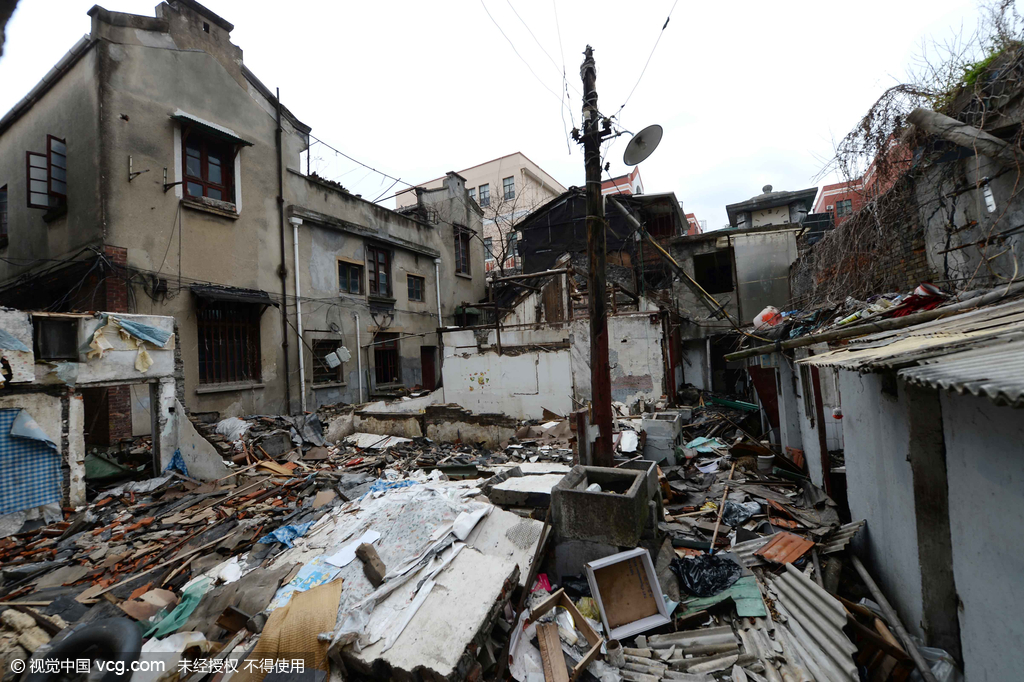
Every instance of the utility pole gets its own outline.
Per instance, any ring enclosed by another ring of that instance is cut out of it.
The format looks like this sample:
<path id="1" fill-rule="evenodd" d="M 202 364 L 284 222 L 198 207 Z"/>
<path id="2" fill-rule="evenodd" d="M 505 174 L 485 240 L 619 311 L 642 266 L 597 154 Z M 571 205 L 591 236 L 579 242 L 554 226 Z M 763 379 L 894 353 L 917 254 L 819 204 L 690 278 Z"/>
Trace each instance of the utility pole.
<path id="1" fill-rule="evenodd" d="M 613 467 L 612 428 L 612 415 L 606 299 L 606 231 L 601 183 L 601 141 L 609 132 L 602 129 L 596 86 L 596 67 L 592 47 L 588 45 L 585 51 L 585 58 L 581 66 L 581 77 L 583 82 L 582 135 L 586 175 L 588 254 L 589 261 L 588 282 L 588 294 L 590 325 L 590 355 L 593 423 L 599 427 L 599 435 L 593 446 L 593 463 L 598 466 Z"/>

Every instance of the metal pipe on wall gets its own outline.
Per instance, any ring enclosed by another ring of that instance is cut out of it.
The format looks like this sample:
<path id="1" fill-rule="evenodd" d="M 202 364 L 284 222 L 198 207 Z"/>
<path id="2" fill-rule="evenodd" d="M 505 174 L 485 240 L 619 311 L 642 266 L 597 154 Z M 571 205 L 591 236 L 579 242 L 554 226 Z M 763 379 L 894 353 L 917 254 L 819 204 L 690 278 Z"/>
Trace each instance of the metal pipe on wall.
<path id="1" fill-rule="evenodd" d="M 361 360 L 362 356 L 362 349 L 360 341 L 360 326 L 359 315 L 356 313 L 352 313 L 355 320 L 356 338 L 356 347 L 357 369 L 359 377 L 359 403 L 363 403 L 363 392 L 364 380 Z"/>
<path id="2" fill-rule="evenodd" d="M 283 144 L 282 109 L 279 88 L 276 92 L 276 117 L 277 121 L 276 136 L 278 174 L 278 197 L 281 256 L 279 272 L 282 288 L 282 341 L 281 345 L 284 352 L 284 365 L 286 412 L 291 413 L 291 404 L 287 310 L 287 272 L 286 261 L 287 253 L 285 235 L 285 216 L 283 190 Z"/>
<path id="3" fill-rule="evenodd" d="M 301 411 L 306 412 L 305 372 L 304 365 L 303 336 L 299 255 L 299 226 L 303 223 L 302 219 L 293 216 L 289 220 L 293 227 L 293 242 L 294 254 L 293 258 L 294 268 L 294 283 L 296 302 L 296 332 L 298 344 L 298 359 Z"/>
<path id="4" fill-rule="evenodd" d="M 439 272 L 440 258 L 434 258 L 435 272 L 435 283 L 437 306 L 438 328 L 443 327 L 442 309 L 441 305 L 440 286 L 441 286 Z"/>

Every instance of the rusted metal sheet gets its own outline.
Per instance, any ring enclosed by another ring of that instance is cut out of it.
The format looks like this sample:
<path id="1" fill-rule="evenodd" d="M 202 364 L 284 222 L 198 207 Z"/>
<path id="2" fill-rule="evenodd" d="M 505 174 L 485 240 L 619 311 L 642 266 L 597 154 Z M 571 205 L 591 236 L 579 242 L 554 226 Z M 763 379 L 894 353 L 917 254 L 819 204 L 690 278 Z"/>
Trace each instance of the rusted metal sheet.
<path id="1" fill-rule="evenodd" d="M 772 537 L 768 543 L 758 550 L 754 554 L 774 563 L 787 564 L 794 562 L 802 556 L 814 546 L 814 542 L 792 533 L 781 532 Z"/>

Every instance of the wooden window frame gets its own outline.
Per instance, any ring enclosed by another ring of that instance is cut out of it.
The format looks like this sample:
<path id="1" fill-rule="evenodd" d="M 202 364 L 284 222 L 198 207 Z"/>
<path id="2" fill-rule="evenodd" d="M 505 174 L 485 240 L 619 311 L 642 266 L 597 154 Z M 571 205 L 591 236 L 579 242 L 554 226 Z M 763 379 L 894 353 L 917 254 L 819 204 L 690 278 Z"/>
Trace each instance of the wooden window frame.
<path id="1" fill-rule="evenodd" d="M 234 171 L 234 162 L 237 151 L 237 146 L 211 135 L 204 134 L 191 127 L 185 127 L 182 131 L 182 174 L 183 198 L 200 202 L 203 198 L 235 204 Z M 224 151 L 221 162 L 221 183 L 209 181 L 209 153 L 211 147 L 219 148 Z M 188 173 L 189 141 L 198 142 L 200 154 L 200 173 L 202 177 L 197 177 Z M 191 194 L 189 184 L 199 185 L 202 189 L 202 195 Z M 223 198 L 217 199 L 208 195 L 211 188 L 221 192 Z"/>
<path id="2" fill-rule="evenodd" d="M 8 185 L 0 186 L 0 249 L 5 248 L 8 244 L 9 240 L 8 233 L 8 222 L 9 200 Z"/>
<path id="3" fill-rule="evenodd" d="M 472 267 L 471 260 L 470 242 L 472 235 L 468 229 L 459 226 L 455 226 L 454 231 L 454 242 L 455 270 L 456 274 L 471 276 Z"/>
<path id="4" fill-rule="evenodd" d="M 513 175 L 502 179 L 502 187 L 504 200 L 511 200 L 515 198 L 515 179 Z"/>
<path id="5" fill-rule="evenodd" d="M 344 371 L 345 363 L 343 362 L 333 369 L 328 366 L 325 360 L 325 356 L 334 351 L 343 343 L 340 339 L 312 339 L 311 350 L 313 360 L 312 375 L 311 381 L 313 385 L 344 383 Z M 326 349 L 323 355 L 318 355 L 318 351 Z M 332 378 L 325 378 L 332 374 Z"/>
<path id="6" fill-rule="evenodd" d="M 363 295 L 364 291 L 363 280 L 364 266 L 356 263 L 351 263 L 347 261 L 338 260 L 338 283 L 339 293 L 343 293 L 353 295 Z M 353 275 L 352 270 L 356 270 L 357 289 L 353 291 L 351 288 L 352 279 Z M 342 269 L 345 269 L 345 286 L 343 287 Z"/>
<path id="7" fill-rule="evenodd" d="M 52 135 L 47 135 L 47 150 L 46 154 L 47 162 L 47 185 L 48 193 L 51 199 L 56 198 L 56 201 L 51 203 L 51 206 L 66 203 L 67 195 L 67 151 L 66 140 Z M 53 145 L 56 141 L 64 147 L 63 153 L 53 151 Z M 63 173 L 63 179 L 55 178 L 54 168 L 59 168 Z M 61 183 L 65 190 L 62 192 L 54 188 L 54 181 Z M 63 158 L 63 167 L 55 163 L 56 158 Z"/>
<path id="8" fill-rule="evenodd" d="M 398 344 L 400 334 L 380 332 L 374 336 L 374 370 L 375 386 L 401 384 L 401 373 L 400 350 Z M 383 373 L 389 370 L 393 370 L 393 375 L 387 376 Z M 384 340 L 380 340 L 382 336 L 388 337 Z"/>
<path id="9" fill-rule="evenodd" d="M 408 274 L 407 278 L 408 300 L 416 302 L 425 302 L 425 278 L 418 275 Z M 418 297 L 414 297 L 413 285 L 414 281 L 418 286 Z"/>
<path id="10" fill-rule="evenodd" d="M 47 154 L 28 151 L 26 153 L 26 183 L 27 190 L 26 195 L 27 207 L 33 209 L 50 209 L 49 196 L 49 184 Z M 44 184 L 46 188 L 46 192 L 34 191 L 32 187 L 32 182 L 40 182 Z M 33 195 L 40 195 L 46 197 L 46 204 L 33 203 Z M 32 178 L 32 168 L 41 170 L 45 178 Z M 41 162 L 33 165 L 32 160 L 35 156 Z"/>
<path id="11" fill-rule="evenodd" d="M 367 291 L 369 295 L 385 298 L 392 298 L 393 284 L 391 275 L 392 257 L 390 249 L 375 245 L 367 245 Z M 384 257 L 383 266 L 386 279 L 386 291 L 380 291 L 381 255 Z"/>
<path id="12" fill-rule="evenodd" d="M 261 370 L 261 336 L 260 331 L 261 305 L 255 304 L 200 300 L 196 313 L 199 380 L 200 387 L 242 383 L 260 383 L 262 379 Z M 219 320 L 207 319 L 210 313 L 218 309 L 223 317 Z M 230 320 L 225 313 L 242 313 Z"/>

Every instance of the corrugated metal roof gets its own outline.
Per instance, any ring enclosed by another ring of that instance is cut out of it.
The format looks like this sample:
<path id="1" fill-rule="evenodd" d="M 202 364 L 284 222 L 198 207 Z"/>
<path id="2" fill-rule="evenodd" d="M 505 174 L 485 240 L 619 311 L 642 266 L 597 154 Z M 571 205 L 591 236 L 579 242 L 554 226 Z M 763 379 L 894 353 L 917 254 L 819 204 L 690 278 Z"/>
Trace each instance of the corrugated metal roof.
<path id="1" fill-rule="evenodd" d="M 902 329 L 883 332 L 852 340 L 844 347 L 802 359 L 797 363 L 865 372 L 887 369 L 900 370 L 899 375 L 916 384 L 988 397 L 998 404 L 1024 407 L 1024 299 L 987 307 Z"/>
<path id="2" fill-rule="evenodd" d="M 771 538 L 771 536 L 764 536 L 747 541 L 735 544 L 727 550 L 728 552 L 736 557 L 742 565 L 748 568 L 763 565 L 766 563 L 763 559 L 754 553 L 765 545 Z"/>
<path id="3" fill-rule="evenodd" d="M 815 543 L 812 541 L 792 533 L 781 532 L 774 535 L 768 543 L 754 552 L 754 555 L 775 563 L 784 564 L 789 564 L 798 559 L 813 547 Z"/>
<path id="4" fill-rule="evenodd" d="M 824 554 L 830 554 L 838 552 L 844 549 L 853 537 L 866 523 L 863 519 L 842 526 L 836 530 L 834 534 L 826 541 L 820 544 L 820 551 Z"/>
<path id="5" fill-rule="evenodd" d="M 777 610 L 785 617 L 784 629 L 788 631 L 802 664 L 818 682 L 856 682 L 859 678 L 852 655 L 858 650 L 841 629 L 847 624 L 845 611 L 841 603 L 791 565 L 786 565 L 786 571 L 769 583 L 769 588 L 776 601 Z"/>

